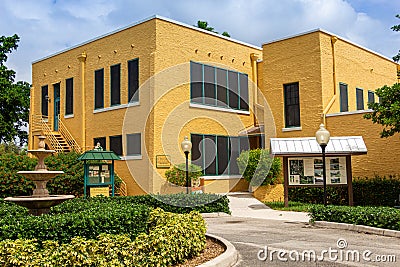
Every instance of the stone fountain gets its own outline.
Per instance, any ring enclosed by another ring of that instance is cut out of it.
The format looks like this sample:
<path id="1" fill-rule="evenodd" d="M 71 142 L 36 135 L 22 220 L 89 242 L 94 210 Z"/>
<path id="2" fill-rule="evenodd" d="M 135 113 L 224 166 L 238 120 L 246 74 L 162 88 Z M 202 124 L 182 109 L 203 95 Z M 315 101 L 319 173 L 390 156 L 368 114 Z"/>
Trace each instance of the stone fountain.
<path id="1" fill-rule="evenodd" d="M 34 171 L 20 171 L 17 173 L 22 175 L 28 179 L 32 180 L 35 185 L 32 196 L 22 196 L 8 197 L 3 200 L 13 202 L 18 205 L 23 206 L 29 209 L 29 213 L 32 215 L 38 216 L 42 214 L 48 213 L 51 207 L 59 204 L 67 200 L 75 198 L 73 195 L 50 195 L 46 187 L 47 182 L 56 176 L 65 173 L 62 171 L 49 171 L 44 163 L 44 159 L 51 154 L 55 152 L 54 150 L 45 150 L 45 136 L 39 136 L 39 148 L 36 150 L 28 150 L 29 153 L 31 153 L 38 158 L 38 163 Z"/>

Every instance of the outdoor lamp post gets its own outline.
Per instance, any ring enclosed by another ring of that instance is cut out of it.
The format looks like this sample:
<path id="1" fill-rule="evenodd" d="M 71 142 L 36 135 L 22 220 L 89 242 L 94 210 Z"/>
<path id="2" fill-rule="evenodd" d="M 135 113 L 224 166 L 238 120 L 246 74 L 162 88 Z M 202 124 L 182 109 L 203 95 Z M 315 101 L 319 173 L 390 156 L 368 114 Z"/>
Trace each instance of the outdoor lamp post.
<path id="1" fill-rule="evenodd" d="M 326 205 L 327 203 L 326 183 L 326 173 L 325 154 L 325 149 L 328 144 L 330 139 L 330 135 L 329 131 L 325 128 L 324 124 L 322 124 L 321 123 L 320 128 L 316 133 L 316 140 L 320 146 L 322 150 L 323 168 L 323 187 L 324 195 L 323 204 Z"/>
<path id="2" fill-rule="evenodd" d="M 185 154 L 186 162 L 186 180 L 187 194 L 189 194 L 189 178 L 188 161 L 188 156 L 190 149 L 191 151 L 192 145 L 191 141 L 189 141 L 187 136 L 185 136 L 183 142 L 182 140 L 181 147 L 182 149 Z"/>

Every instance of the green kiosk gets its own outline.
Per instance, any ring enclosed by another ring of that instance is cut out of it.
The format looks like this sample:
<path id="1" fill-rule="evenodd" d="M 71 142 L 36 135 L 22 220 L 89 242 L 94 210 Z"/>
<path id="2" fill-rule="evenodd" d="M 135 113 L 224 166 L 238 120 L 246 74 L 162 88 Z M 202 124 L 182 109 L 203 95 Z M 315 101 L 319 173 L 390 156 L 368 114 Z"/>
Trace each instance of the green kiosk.
<path id="1" fill-rule="evenodd" d="M 120 160 L 120 157 L 111 151 L 104 151 L 99 145 L 93 150 L 87 151 L 78 158 L 78 160 L 84 160 L 84 195 L 85 199 L 88 196 L 93 197 L 98 195 L 109 196 L 111 185 L 111 194 L 113 197 L 115 193 L 114 172 L 114 160 Z"/>

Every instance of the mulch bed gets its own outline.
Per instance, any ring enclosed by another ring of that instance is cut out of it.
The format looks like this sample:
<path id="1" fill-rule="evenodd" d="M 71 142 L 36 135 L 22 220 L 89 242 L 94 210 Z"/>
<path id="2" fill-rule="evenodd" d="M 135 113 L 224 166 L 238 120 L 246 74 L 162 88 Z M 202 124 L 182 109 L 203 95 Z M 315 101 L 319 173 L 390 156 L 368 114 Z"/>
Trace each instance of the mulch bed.
<path id="1" fill-rule="evenodd" d="M 216 240 L 212 238 L 207 237 L 206 240 L 206 247 L 200 255 L 191 259 L 186 260 L 185 262 L 177 265 L 174 266 L 176 267 L 194 267 L 211 260 L 215 258 L 221 254 L 225 251 L 225 246 Z"/>

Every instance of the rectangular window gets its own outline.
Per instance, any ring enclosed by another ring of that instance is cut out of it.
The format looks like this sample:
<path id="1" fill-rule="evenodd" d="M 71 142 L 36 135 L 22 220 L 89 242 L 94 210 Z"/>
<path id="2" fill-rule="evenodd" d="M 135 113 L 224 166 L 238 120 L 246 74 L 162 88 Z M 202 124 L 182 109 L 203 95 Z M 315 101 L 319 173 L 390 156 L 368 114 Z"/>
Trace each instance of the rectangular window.
<path id="1" fill-rule="evenodd" d="M 219 68 L 212 66 L 194 62 L 191 62 L 190 66 L 191 84 L 191 103 L 202 104 L 206 105 L 239 110 L 249 111 L 249 105 L 248 78 L 247 74 Z"/>
<path id="2" fill-rule="evenodd" d="M 118 64 L 110 67 L 110 76 L 111 82 L 110 86 L 111 94 L 111 106 L 120 104 L 120 64 Z"/>
<path id="3" fill-rule="evenodd" d="M 127 155 L 141 155 L 141 133 L 136 133 L 134 134 L 127 134 Z"/>
<path id="4" fill-rule="evenodd" d="M 217 135 L 191 134 L 192 149 L 191 154 L 191 163 L 202 167 L 204 175 L 239 175 L 239 169 L 237 163 L 237 159 L 242 151 L 252 149 L 263 147 L 263 136 L 259 135 L 238 137 Z"/>
<path id="5" fill-rule="evenodd" d="M 96 137 L 98 138 L 94 138 L 93 141 L 94 141 L 93 144 L 95 148 L 99 143 L 100 145 L 103 150 L 106 150 L 106 137 Z"/>
<path id="6" fill-rule="evenodd" d="M 300 116 L 299 95 L 299 84 L 297 81 L 296 83 L 286 84 L 284 86 L 284 93 L 285 115 L 285 127 L 289 128 L 290 127 L 300 127 Z"/>
<path id="7" fill-rule="evenodd" d="M 73 114 L 73 78 L 68 78 L 70 79 L 66 79 L 66 90 L 65 107 L 65 115 L 69 115 Z"/>
<path id="8" fill-rule="evenodd" d="M 357 110 L 364 110 L 364 102 L 363 93 L 363 89 L 357 88 L 356 88 L 356 100 Z"/>
<path id="9" fill-rule="evenodd" d="M 347 84 L 340 83 L 339 85 L 340 91 L 340 112 L 347 112 L 348 110 L 348 89 Z"/>
<path id="10" fill-rule="evenodd" d="M 128 102 L 138 102 L 139 100 L 139 59 L 135 59 L 128 61 Z"/>
<path id="11" fill-rule="evenodd" d="M 120 156 L 123 154 L 122 145 L 122 136 L 120 135 L 116 136 L 111 136 L 109 137 L 110 149 L 112 151 L 116 154 Z"/>
<path id="12" fill-rule="evenodd" d="M 104 69 L 100 69 L 95 71 L 95 109 L 102 108 L 104 108 Z"/>
<path id="13" fill-rule="evenodd" d="M 373 91 L 368 91 L 368 103 L 374 103 L 375 101 L 375 96 Z"/>
<path id="14" fill-rule="evenodd" d="M 42 116 L 48 116 L 48 96 L 49 98 L 48 91 L 48 85 L 46 85 L 41 87 L 41 110 Z"/>

